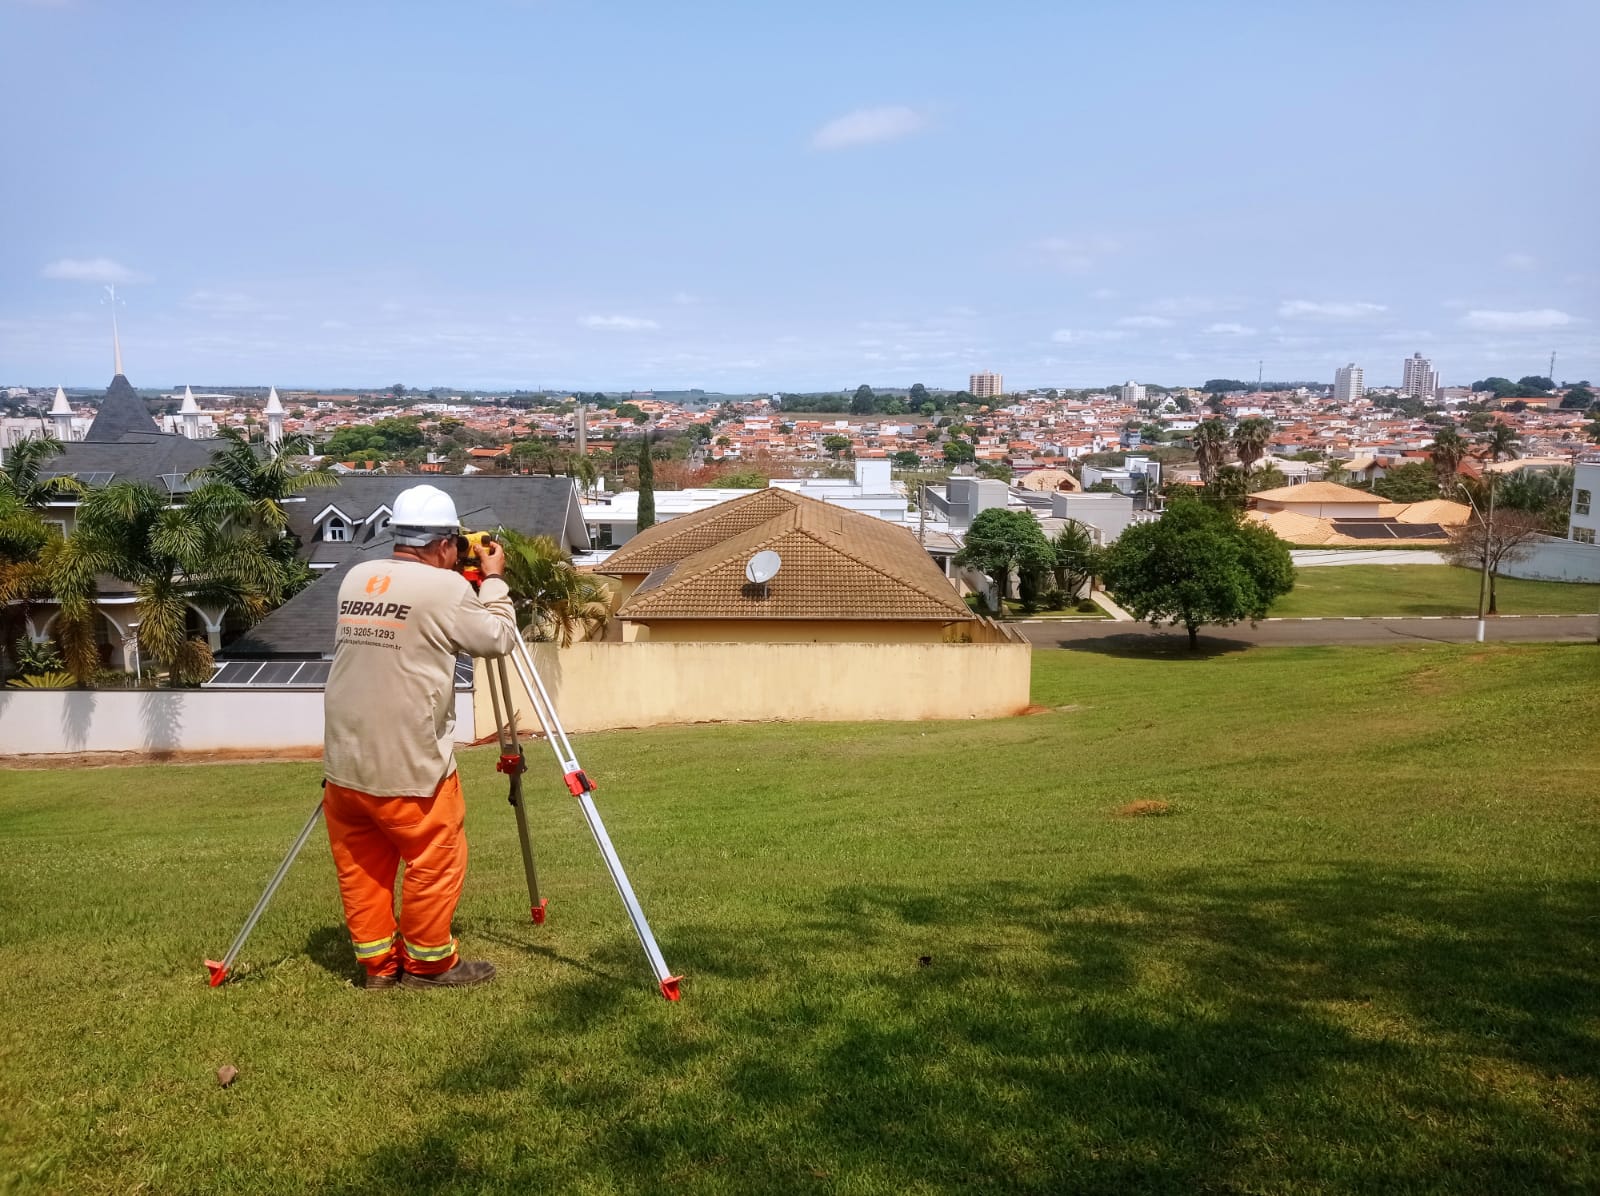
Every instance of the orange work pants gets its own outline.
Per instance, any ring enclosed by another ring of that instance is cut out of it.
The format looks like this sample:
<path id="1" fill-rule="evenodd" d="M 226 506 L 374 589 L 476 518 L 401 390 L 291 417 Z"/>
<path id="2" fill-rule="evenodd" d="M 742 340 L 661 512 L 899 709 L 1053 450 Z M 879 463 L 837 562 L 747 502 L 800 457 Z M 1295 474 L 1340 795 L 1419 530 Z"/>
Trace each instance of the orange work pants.
<path id="1" fill-rule="evenodd" d="M 465 807 L 458 774 L 452 772 L 430 797 L 375 796 L 327 782 L 324 793 L 324 812 L 346 917 L 357 957 L 371 975 L 395 975 L 401 968 L 418 975 L 439 974 L 459 962 L 451 924 L 463 885 L 468 855 L 464 826 Z M 394 881 L 402 858 L 405 862 L 398 925 L 394 909 Z"/>

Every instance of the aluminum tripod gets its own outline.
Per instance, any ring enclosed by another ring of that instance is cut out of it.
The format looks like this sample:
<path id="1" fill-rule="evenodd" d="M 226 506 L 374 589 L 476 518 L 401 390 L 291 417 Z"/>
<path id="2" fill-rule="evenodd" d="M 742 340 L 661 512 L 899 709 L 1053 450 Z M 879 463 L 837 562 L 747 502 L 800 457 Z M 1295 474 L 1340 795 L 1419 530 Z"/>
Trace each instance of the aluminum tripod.
<path id="1" fill-rule="evenodd" d="M 576 797 L 638 938 L 663 996 L 670 1001 L 679 1000 L 681 978 L 670 972 L 590 794 L 595 790 L 580 764 L 525 644 L 520 641 L 510 659 L 538 722 L 556 758 L 569 792 Z M 510 782 L 509 802 L 514 809 L 533 923 L 544 923 L 548 901 L 540 895 L 520 778 L 528 766 L 517 734 L 517 714 L 504 658 L 483 661 L 495 719 L 501 755 L 496 769 L 507 774 Z M 324 810 L 320 800 L 221 961 L 205 960 L 212 988 L 225 982 L 242 948 L 316 826 Z"/>

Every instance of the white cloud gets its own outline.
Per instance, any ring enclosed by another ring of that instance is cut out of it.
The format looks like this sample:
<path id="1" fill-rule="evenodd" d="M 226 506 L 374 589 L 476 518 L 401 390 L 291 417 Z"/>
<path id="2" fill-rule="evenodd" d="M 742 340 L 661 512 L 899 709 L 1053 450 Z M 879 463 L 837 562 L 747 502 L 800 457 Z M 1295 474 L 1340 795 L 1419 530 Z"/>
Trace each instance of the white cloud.
<path id="1" fill-rule="evenodd" d="M 1131 328 L 1144 328 L 1155 329 L 1168 328 L 1174 326 L 1174 321 L 1164 317 L 1148 315 L 1123 317 L 1115 322 L 1120 326 Z"/>
<path id="2" fill-rule="evenodd" d="M 1126 339 L 1133 334 L 1124 331 L 1106 330 L 1085 330 L 1059 329 L 1052 334 L 1051 341 L 1064 344 L 1087 344 L 1111 342 Z"/>
<path id="3" fill-rule="evenodd" d="M 1079 238 L 1047 237 L 1035 242 L 1032 247 L 1043 256 L 1047 263 L 1061 269 L 1076 272 L 1090 269 L 1103 257 L 1117 252 L 1122 246 L 1114 239 L 1101 235 Z"/>
<path id="4" fill-rule="evenodd" d="M 1301 300 L 1291 300 L 1282 302 L 1278 310 L 1279 316 L 1285 318 L 1318 318 L 1344 320 L 1363 319 L 1383 313 L 1387 310 L 1386 306 L 1368 302 L 1317 302 Z"/>
<path id="5" fill-rule="evenodd" d="M 1553 308 L 1517 311 L 1471 310 L 1460 320 L 1464 326 L 1477 330 L 1504 332 L 1547 330 L 1568 327 L 1577 321 L 1568 314 Z"/>
<path id="6" fill-rule="evenodd" d="M 102 257 L 89 259 L 61 259 L 47 264 L 41 271 L 42 277 L 51 279 L 114 285 L 142 281 L 142 276 L 112 259 Z"/>
<path id="7" fill-rule="evenodd" d="M 652 331 L 659 329 L 659 324 L 652 319 L 618 315 L 605 316 L 592 315 L 581 318 L 580 323 L 587 328 L 620 331 Z"/>
<path id="8" fill-rule="evenodd" d="M 1144 310 L 1155 314 L 1174 317 L 1201 316 L 1237 310 L 1245 306 L 1240 300 L 1202 296 L 1183 296 L 1179 297 L 1165 297 L 1144 305 Z"/>
<path id="9" fill-rule="evenodd" d="M 672 302 L 677 305 L 692 305 L 698 301 L 695 295 L 685 291 L 677 291 L 672 297 Z"/>
<path id="10" fill-rule="evenodd" d="M 1513 252 L 1505 254 L 1502 260 L 1502 264 L 1509 269 L 1524 271 L 1532 270 L 1536 267 L 1537 261 L 1533 256 L 1522 252 Z"/>
<path id="11" fill-rule="evenodd" d="M 908 106 L 887 106 L 878 108 L 860 109 L 828 122 L 815 132 L 812 138 L 813 149 L 834 150 L 896 140 L 916 133 L 927 127 L 928 121 L 924 113 Z"/>
<path id="12" fill-rule="evenodd" d="M 1211 324 L 1204 330 L 1207 334 L 1229 336 L 1252 336 L 1256 334 L 1256 329 L 1233 322 L 1221 322 Z"/>

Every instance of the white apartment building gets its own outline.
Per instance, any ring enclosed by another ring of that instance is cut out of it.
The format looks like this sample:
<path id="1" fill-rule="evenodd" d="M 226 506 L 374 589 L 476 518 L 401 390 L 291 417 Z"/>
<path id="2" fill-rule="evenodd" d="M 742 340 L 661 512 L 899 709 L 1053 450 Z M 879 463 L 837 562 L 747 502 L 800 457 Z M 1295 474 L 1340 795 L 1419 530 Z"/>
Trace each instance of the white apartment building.
<path id="1" fill-rule="evenodd" d="M 1600 461 L 1590 462 L 1580 462 L 1574 465 L 1574 480 L 1573 502 L 1570 514 L 1569 538 L 1577 543 L 1595 545 L 1600 534 Z"/>
<path id="2" fill-rule="evenodd" d="M 1428 400 L 1434 398 L 1438 389 L 1438 377 L 1431 360 L 1424 358 L 1419 351 L 1404 360 L 1402 394 L 1417 399 Z"/>
<path id="3" fill-rule="evenodd" d="M 969 383 L 968 390 L 976 399 L 984 399 L 997 397 L 1003 393 L 1003 376 L 998 373 L 984 371 L 969 375 Z"/>
<path id="4" fill-rule="evenodd" d="M 1146 387 L 1130 380 L 1124 383 L 1120 389 L 1120 397 L 1122 402 L 1135 406 L 1142 404 L 1146 401 Z"/>
<path id="5" fill-rule="evenodd" d="M 1353 402 L 1362 398 L 1366 392 L 1363 377 L 1363 369 L 1350 362 L 1345 366 L 1337 369 L 1335 375 L 1333 401 L 1338 402 Z"/>

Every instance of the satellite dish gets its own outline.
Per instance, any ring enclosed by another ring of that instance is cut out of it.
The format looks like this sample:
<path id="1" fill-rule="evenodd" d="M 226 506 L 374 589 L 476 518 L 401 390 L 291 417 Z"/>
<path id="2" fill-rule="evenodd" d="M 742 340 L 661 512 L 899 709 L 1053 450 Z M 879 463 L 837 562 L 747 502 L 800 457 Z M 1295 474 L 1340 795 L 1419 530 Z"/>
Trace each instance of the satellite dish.
<path id="1" fill-rule="evenodd" d="M 778 572 L 781 566 L 781 559 L 777 551 L 765 550 L 758 553 L 747 562 L 745 573 L 748 581 L 753 584 L 763 585 L 771 580 Z"/>

